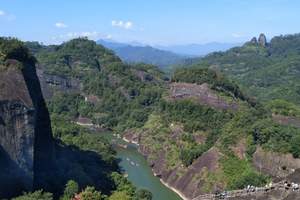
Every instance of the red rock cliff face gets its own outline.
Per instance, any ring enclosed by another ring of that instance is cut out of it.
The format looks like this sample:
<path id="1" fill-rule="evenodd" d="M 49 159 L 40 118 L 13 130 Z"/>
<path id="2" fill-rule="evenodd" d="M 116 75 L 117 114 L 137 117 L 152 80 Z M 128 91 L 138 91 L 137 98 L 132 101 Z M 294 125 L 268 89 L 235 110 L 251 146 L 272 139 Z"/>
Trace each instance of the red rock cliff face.
<path id="1" fill-rule="evenodd" d="M 20 192 L 34 189 L 36 185 L 40 185 L 42 177 L 41 174 L 45 173 L 51 166 L 53 159 L 54 152 L 53 147 L 53 142 L 49 115 L 41 91 L 38 79 L 35 70 L 34 64 L 30 63 L 24 64 L 23 70 L 19 69 L 13 64 L 19 62 L 12 60 L 10 65 L 6 68 L 0 65 L 0 155 L 0 197 L 9 197 Z"/>

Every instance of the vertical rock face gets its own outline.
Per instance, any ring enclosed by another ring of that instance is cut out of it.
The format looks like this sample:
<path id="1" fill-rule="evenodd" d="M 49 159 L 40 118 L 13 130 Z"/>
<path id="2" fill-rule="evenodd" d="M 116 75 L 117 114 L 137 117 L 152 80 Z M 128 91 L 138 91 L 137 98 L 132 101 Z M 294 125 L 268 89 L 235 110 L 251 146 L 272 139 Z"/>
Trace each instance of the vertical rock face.
<path id="1" fill-rule="evenodd" d="M 266 37 L 262 32 L 259 37 L 258 42 L 261 46 L 265 47 L 267 45 L 267 41 Z"/>
<path id="2" fill-rule="evenodd" d="M 10 64 L 6 68 L 0 65 L 0 198 L 13 196 L 22 191 L 32 190 L 35 186 L 40 184 L 42 178 L 41 174 L 46 174 L 53 161 L 54 151 L 49 115 L 41 91 L 38 79 L 35 70 L 34 64 L 25 64 L 23 70 L 17 69 L 14 64 L 19 62 L 11 59 Z"/>
<path id="3" fill-rule="evenodd" d="M 34 119 L 35 111 L 23 76 L 21 72 L 15 69 L 7 69 L 7 70 L 0 72 L 0 85 L 1 89 L 0 94 L 0 140 L 1 156 L 0 167 L 4 170 L 3 174 L 1 170 L 0 187 L 0 196 L 4 195 L 4 196 L 13 194 L 15 192 L 19 192 L 22 190 L 29 190 L 33 188 L 33 183 L 34 175 L 33 171 L 34 155 Z M 16 183 L 17 187 L 14 186 Z"/>

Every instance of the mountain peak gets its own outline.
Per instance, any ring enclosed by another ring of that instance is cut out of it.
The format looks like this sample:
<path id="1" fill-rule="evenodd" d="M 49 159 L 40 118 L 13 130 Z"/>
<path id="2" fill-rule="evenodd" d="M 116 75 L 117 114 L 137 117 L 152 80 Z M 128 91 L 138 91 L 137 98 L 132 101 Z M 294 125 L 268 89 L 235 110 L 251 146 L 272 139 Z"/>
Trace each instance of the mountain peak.
<path id="1" fill-rule="evenodd" d="M 267 40 L 265 34 L 261 33 L 259 36 L 258 42 L 261 46 L 265 47 L 267 44 Z"/>

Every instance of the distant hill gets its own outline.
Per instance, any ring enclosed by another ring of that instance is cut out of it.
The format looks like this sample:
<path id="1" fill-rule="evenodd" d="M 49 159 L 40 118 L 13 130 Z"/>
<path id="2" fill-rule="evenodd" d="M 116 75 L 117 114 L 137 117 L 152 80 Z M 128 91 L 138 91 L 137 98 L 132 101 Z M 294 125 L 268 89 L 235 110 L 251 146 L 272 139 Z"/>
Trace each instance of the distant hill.
<path id="1" fill-rule="evenodd" d="M 225 52 L 221 52 L 213 53 L 201 59 L 194 59 L 190 61 L 191 65 L 196 65 L 199 67 L 206 67 L 217 68 L 234 79 L 246 90 L 252 95 L 256 96 L 263 101 L 267 101 L 273 99 L 283 99 L 294 103 L 300 105 L 300 81 L 299 77 L 300 73 L 300 34 L 293 35 L 279 36 L 273 38 L 268 42 L 266 44 L 265 36 L 261 35 L 258 40 L 254 38 L 242 46 L 233 48 Z"/>
<path id="2" fill-rule="evenodd" d="M 193 44 L 181 45 L 161 46 L 155 46 L 156 48 L 164 50 L 173 52 L 178 54 L 194 56 L 204 56 L 210 53 L 217 51 L 225 51 L 233 47 L 240 46 L 243 44 L 239 43 L 228 43 L 210 42 L 212 43 L 200 44 Z"/>
<path id="3" fill-rule="evenodd" d="M 240 46 L 243 44 L 239 43 L 222 43 L 214 42 L 203 44 L 172 45 L 168 46 L 164 46 L 160 45 L 156 46 L 150 46 L 135 42 L 131 43 L 122 43 L 110 40 L 98 40 L 97 43 L 102 45 L 107 48 L 113 50 L 123 61 L 131 63 L 139 63 L 141 62 L 158 66 L 164 71 L 169 71 L 176 65 L 190 63 L 191 59 L 194 62 L 198 60 L 199 57 L 204 56 L 210 53 L 218 51 L 225 51 L 233 47 Z"/>
<path id="4" fill-rule="evenodd" d="M 163 70 L 167 70 L 169 65 L 170 66 L 178 63 L 189 57 L 167 51 L 154 48 L 150 46 L 138 46 L 122 43 L 115 42 L 104 40 L 100 40 L 96 42 L 112 50 L 124 61 L 130 63 L 143 63 L 150 64 L 158 66 Z"/>

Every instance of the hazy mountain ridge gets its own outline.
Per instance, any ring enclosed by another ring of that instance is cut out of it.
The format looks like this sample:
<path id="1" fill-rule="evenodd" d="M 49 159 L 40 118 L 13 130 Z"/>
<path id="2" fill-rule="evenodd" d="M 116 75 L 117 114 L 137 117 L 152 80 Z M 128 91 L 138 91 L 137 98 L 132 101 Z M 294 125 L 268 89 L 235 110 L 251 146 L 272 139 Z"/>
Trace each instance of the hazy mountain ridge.
<path id="1" fill-rule="evenodd" d="M 211 43 L 197 44 L 175 45 L 163 46 L 154 46 L 157 48 L 169 51 L 180 54 L 184 55 L 188 55 L 192 57 L 200 56 L 204 56 L 210 53 L 218 51 L 225 51 L 233 47 L 239 46 L 243 44 L 241 43 L 229 43 L 213 42 L 209 42 Z"/>
<path id="2" fill-rule="evenodd" d="M 105 143 L 98 134 L 92 134 L 87 130 L 76 126 L 73 122 L 82 117 L 89 119 L 94 125 L 102 130 L 110 130 L 127 138 L 137 138 L 140 152 L 146 156 L 156 175 L 190 199 L 202 194 L 242 188 L 249 184 L 257 186 L 264 185 L 274 177 L 282 179 L 298 174 L 297 165 L 300 154 L 300 129 L 279 123 L 273 119 L 272 112 L 292 114 L 288 110 L 294 106 L 278 103 L 266 107 L 250 96 L 229 78 L 209 64 L 205 63 L 176 70 L 169 81 L 159 69 L 154 66 L 145 64 L 125 64 L 113 52 L 94 42 L 83 38 L 72 40 L 61 45 L 47 46 L 26 43 L 34 52 L 38 62 L 39 68 L 46 75 L 46 82 L 44 86 L 53 91 L 53 95 L 49 95 L 48 104 L 51 117 L 54 136 L 67 144 L 86 150 L 96 150 L 95 156 L 100 155 L 105 160 L 99 160 L 92 165 L 92 170 L 99 165 L 106 175 L 120 176 L 113 173 L 116 167 L 114 157 L 109 144 Z M 102 192 L 108 195 L 113 191 L 119 188 L 114 179 L 101 179 L 102 173 L 96 173 L 97 180 L 89 178 L 91 174 L 76 170 L 71 172 L 70 177 L 74 176 L 82 185 L 93 184 Z M 269 55 L 260 44 L 247 44 L 244 51 L 254 52 L 264 58 Z M 271 160 L 265 165 L 259 161 L 270 153 L 274 153 L 279 157 L 276 161 Z M 123 179 L 126 188 L 123 195 L 133 197 L 135 193 L 134 189 Z M 71 158 L 77 167 L 89 170 L 89 162 L 78 163 L 75 156 Z M 79 82 L 79 88 L 67 82 L 73 79 Z M 289 157 L 289 165 L 280 166 L 285 157 Z M 68 157 L 69 153 L 59 154 L 59 160 L 65 162 L 63 155 Z M 219 52 L 208 56 L 223 54 Z M 298 116 L 298 111 L 291 116 Z M 89 156 L 82 154 L 82 159 Z M 233 51 L 239 47 L 228 51 Z M 264 170 L 260 170 L 262 165 Z"/>
<path id="3" fill-rule="evenodd" d="M 221 43 L 215 42 L 203 44 L 177 45 L 163 46 L 155 45 L 151 46 L 138 43 L 123 43 L 107 40 L 98 40 L 97 43 L 101 44 L 106 47 L 114 51 L 123 61 L 131 63 L 137 63 L 142 62 L 159 66 L 163 71 L 169 71 L 174 65 L 183 64 L 187 60 L 192 57 L 196 57 L 203 56 L 209 53 L 217 51 L 224 51 L 232 47 L 239 45 L 235 43 Z"/>
<path id="4" fill-rule="evenodd" d="M 124 62 L 133 63 L 143 63 L 150 64 L 158 66 L 163 70 L 167 70 L 169 66 L 179 63 L 184 59 L 187 57 L 182 55 L 181 55 L 167 51 L 158 49 L 150 46 L 139 46 L 121 43 L 111 42 L 103 40 L 100 40 L 96 42 L 100 44 L 101 44 L 107 48 L 108 48 L 114 51 Z"/>

